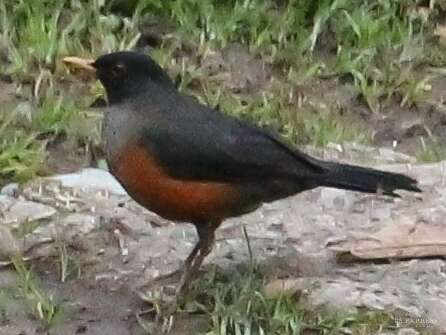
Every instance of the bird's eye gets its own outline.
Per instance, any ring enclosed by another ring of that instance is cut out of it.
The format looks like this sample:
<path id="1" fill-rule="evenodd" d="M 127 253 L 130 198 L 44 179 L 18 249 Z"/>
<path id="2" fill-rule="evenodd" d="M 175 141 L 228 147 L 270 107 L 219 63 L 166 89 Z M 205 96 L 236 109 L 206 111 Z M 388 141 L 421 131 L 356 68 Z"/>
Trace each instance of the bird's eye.
<path id="1" fill-rule="evenodd" d="M 122 63 L 117 63 L 113 65 L 111 70 L 113 77 L 120 77 L 124 74 L 126 73 L 126 68 L 124 64 Z"/>

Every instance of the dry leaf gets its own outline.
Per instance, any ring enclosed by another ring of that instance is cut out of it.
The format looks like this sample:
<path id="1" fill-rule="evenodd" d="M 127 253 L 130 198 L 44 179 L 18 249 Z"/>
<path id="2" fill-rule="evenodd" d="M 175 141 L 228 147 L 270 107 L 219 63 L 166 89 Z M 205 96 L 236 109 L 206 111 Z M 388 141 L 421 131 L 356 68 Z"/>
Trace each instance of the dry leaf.
<path id="1" fill-rule="evenodd" d="M 285 295 L 289 296 L 301 293 L 311 286 L 312 279 L 306 278 L 288 278 L 286 279 L 276 279 L 266 284 L 264 288 L 264 292 L 265 296 L 269 298 L 273 298 L 281 295 Z"/>
<path id="2" fill-rule="evenodd" d="M 407 258 L 414 258 L 434 256 L 446 256 L 446 226 L 430 224 L 426 222 L 418 222 L 411 224 L 404 223 L 405 219 L 401 219 L 393 224 L 389 224 L 384 228 L 376 233 L 362 237 L 352 243 L 349 253 L 353 258 L 346 257 L 345 251 L 338 252 L 338 259 L 345 261 L 353 261 L 355 257 L 361 259 Z"/>

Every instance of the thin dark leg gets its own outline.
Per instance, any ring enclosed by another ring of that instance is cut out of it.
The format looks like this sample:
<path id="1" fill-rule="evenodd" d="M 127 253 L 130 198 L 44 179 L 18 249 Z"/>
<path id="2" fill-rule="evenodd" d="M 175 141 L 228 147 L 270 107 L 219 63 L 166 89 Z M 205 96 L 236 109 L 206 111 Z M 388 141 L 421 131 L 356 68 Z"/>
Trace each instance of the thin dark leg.
<path id="1" fill-rule="evenodd" d="M 177 294 L 182 294 L 186 292 L 191 282 L 196 276 L 201 265 L 206 256 L 211 252 L 215 239 L 215 231 L 218 225 L 209 223 L 207 224 L 196 224 L 197 233 L 198 233 L 199 240 L 194 248 L 187 258 L 185 262 L 184 271 L 181 278 L 177 288 Z"/>
<path id="2" fill-rule="evenodd" d="M 215 237 L 215 231 L 221 222 L 216 223 L 198 224 L 195 225 L 199 239 L 197 243 L 185 261 L 184 268 L 179 284 L 177 286 L 175 295 L 173 301 L 168 302 L 163 308 L 161 315 L 170 315 L 174 314 L 177 307 L 177 298 L 188 291 L 191 281 L 197 276 L 200 266 L 205 258 L 210 252 L 214 243 Z M 143 299 L 150 302 L 145 296 Z M 167 278 L 164 275 L 163 278 Z"/>
<path id="3" fill-rule="evenodd" d="M 201 246 L 199 242 L 198 242 L 188 256 L 184 263 L 183 269 L 176 269 L 176 270 L 172 272 L 158 277 L 153 280 L 153 282 L 162 282 L 171 278 L 175 276 L 187 268 L 190 267 L 192 262 L 199 250 Z"/>
<path id="4" fill-rule="evenodd" d="M 196 244 L 193 249 L 190 253 L 187 258 L 184 262 L 184 268 L 190 267 L 193 261 L 193 260 L 196 256 L 201 247 L 202 244 L 199 242 L 202 240 L 199 240 Z"/>

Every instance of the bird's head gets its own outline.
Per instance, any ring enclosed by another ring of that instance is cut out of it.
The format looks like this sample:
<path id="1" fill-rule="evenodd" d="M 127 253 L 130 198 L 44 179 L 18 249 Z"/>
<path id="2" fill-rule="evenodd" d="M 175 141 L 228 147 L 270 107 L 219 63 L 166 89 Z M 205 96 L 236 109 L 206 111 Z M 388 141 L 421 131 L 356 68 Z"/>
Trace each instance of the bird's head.
<path id="1" fill-rule="evenodd" d="M 111 104 L 122 101 L 129 97 L 143 92 L 147 90 L 150 83 L 162 86 L 169 89 L 174 88 L 174 84 L 164 70 L 152 59 L 149 56 L 139 53 L 127 51 L 122 51 L 103 55 L 94 61 L 81 59 L 76 57 L 66 57 L 64 61 L 87 70 L 95 72 L 97 77 L 106 89 L 108 99 Z"/>

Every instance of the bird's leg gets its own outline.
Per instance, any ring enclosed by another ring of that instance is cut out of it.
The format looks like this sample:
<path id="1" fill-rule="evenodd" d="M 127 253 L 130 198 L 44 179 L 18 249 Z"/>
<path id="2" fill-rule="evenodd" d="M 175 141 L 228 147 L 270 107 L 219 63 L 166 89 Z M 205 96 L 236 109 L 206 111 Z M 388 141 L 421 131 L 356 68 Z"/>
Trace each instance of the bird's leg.
<path id="1" fill-rule="evenodd" d="M 199 242 L 198 242 L 190 253 L 187 258 L 184 262 L 184 269 L 188 268 L 199 250 L 201 246 Z M 183 269 L 179 268 L 167 274 L 158 277 L 153 280 L 153 282 L 161 282 L 165 280 L 169 279 L 177 275 L 183 271 Z"/>
<path id="2" fill-rule="evenodd" d="M 199 240 L 185 261 L 184 268 L 180 281 L 176 289 L 176 293 L 173 300 L 164 304 L 161 311 L 159 314 L 165 317 L 173 315 L 176 312 L 178 297 L 187 291 L 191 282 L 196 276 L 200 266 L 205 258 L 211 251 L 215 238 L 215 231 L 219 224 L 208 223 L 206 224 L 196 224 Z M 161 308 L 159 305 L 158 308 Z"/>
<path id="3" fill-rule="evenodd" d="M 188 256 L 184 262 L 184 268 L 183 270 L 191 266 L 192 263 L 195 257 L 202 246 L 201 239 L 196 243 L 196 244 L 193 249 Z"/>
<path id="4" fill-rule="evenodd" d="M 212 247 L 213 241 L 213 232 L 207 232 L 214 225 L 204 224 L 199 226 L 197 224 L 197 229 L 199 240 L 194 247 L 184 262 L 184 265 L 182 269 L 178 269 L 172 272 L 158 277 L 153 280 L 150 284 L 162 282 L 171 278 L 175 276 L 180 273 L 183 273 L 180 279 L 180 283 L 183 283 L 183 279 L 185 279 L 184 273 L 188 271 L 188 269 L 192 267 L 195 258 L 201 249 L 206 249 L 206 240 L 210 238 L 208 236 L 212 235 L 212 240 L 210 241 L 210 245 L 209 249 L 213 248 Z M 201 258 L 203 258 L 196 268 L 198 269 L 202 261 L 210 251 L 210 250 Z M 188 279 L 190 280 L 194 278 Z"/>
<path id="5" fill-rule="evenodd" d="M 200 225 L 196 224 L 196 227 L 199 239 L 197 243 L 185 261 L 183 273 L 176 288 L 176 293 L 172 301 L 163 304 L 161 315 L 172 315 L 175 311 L 177 307 L 177 300 L 179 296 L 185 293 L 189 288 L 191 281 L 195 278 L 202 263 L 205 258 L 211 251 L 215 238 L 215 231 L 220 223 L 219 221 L 217 224 L 213 223 L 201 224 Z M 156 306 L 157 301 L 146 294 L 141 296 L 143 300 L 150 302 Z"/>
<path id="6" fill-rule="evenodd" d="M 185 261 L 184 270 L 179 283 L 177 287 L 177 295 L 185 293 L 189 287 L 190 283 L 195 277 L 202 263 L 205 258 L 210 252 L 214 243 L 215 237 L 215 230 L 218 225 L 209 223 L 205 224 L 195 225 L 198 233 L 199 240 L 194 248 Z"/>

